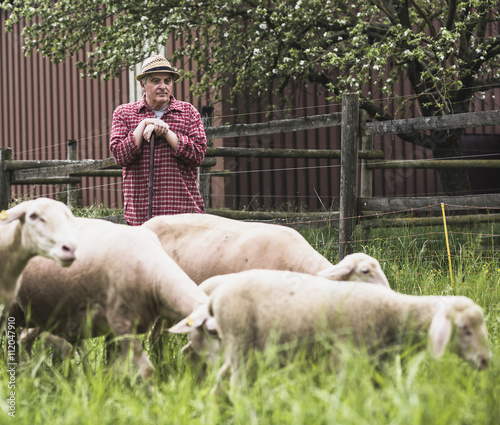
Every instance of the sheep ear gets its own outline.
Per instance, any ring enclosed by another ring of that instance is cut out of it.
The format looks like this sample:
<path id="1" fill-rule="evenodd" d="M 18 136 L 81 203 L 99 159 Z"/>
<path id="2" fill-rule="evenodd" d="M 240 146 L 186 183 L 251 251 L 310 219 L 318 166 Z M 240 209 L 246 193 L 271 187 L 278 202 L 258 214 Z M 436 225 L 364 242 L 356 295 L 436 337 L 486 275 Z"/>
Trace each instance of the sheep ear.
<path id="1" fill-rule="evenodd" d="M 192 347 L 192 343 L 191 341 L 187 341 L 189 342 L 184 346 L 183 346 L 181 350 L 181 354 L 184 356 L 186 356 L 194 351 Z"/>
<path id="2" fill-rule="evenodd" d="M 206 321 L 211 317 L 208 311 L 208 304 L 204 304 L 194 311 L 188 316 L 175 325 L 168 329 L 169 332 L 174 333 L 188 333 L 194 330 L 202 325 Z"/>
<path id="3" fill-rule="evenodd" d="M 434 357 L 438 358 L 443 355 L 448 344 L 450 340 L 452 332 L 452 324 L 450 319 L 446 316 L 445 312 L 438 312 L 434 317 L 429 328 L 430 346 L 431 351 Z"/>
<path id="4" fill-rule="evenodd" d="M 344 259 L 340 263 L 331 266 L 319 271 L 317 274 L 319 276 L 325 277 L 332 280 L 338 281 L 347 280 L 348 276 L 352 271 L 354 267 L 354 263 L 349 262 Z"/>
<path id="5" fill-rule="evenodd" d="M 6 224 L 18 219 L 23 220 L 28 208 L 34 201 L 26 201 L 17 205 L 6 211 L 2 210 L 0 213 L 0 224 Z"/>

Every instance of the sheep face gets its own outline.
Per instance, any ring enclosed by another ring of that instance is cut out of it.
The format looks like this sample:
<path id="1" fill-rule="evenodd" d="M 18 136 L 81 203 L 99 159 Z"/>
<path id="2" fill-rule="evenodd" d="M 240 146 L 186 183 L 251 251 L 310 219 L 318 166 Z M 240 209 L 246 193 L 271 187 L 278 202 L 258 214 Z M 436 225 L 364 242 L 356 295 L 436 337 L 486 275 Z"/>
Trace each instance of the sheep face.
<path id="1" fill-rule="evenodd" d="M 54 260 L 62 266 L 66 267 L 71 265 L 76 258 L 76 241 L 71 230 L 70 223 L 73 216 L 70 211 L 63 203 L 46 198 L 39 198 L 35 200 L 25 202 L 14 207 L 7 211 L 5 223 L 18 219 L 23 222 L 22 233 L 22 238 L 23 244 L 32 255 L 40 255 Z"/>
<path id="2" fill-rule="evenodd" d="M 337 264 L 320 271 L 317 275 L 336 281 L 358 281 L 376 284 L 390 288 L 389 283 L 379 263 L 375 258 L 363 253 L 355 253 L 346 256 Z"/>
<path id="3" fill-rule="evenodd" d="M 208 365 L 214 365 L 221 352 L 221 342 L 216 325 L 215 319 L 211 318 L 201 326 L 191 329 L 188 334 L 189 340 L 188 344 L 182 348 L 182 353 L 185 357 L 189 357 L 195 355 L 204 359 Z"/>
<path id="4" fill-rule="evenodd" d="M 182 352 L 185 357 L 196 355 L 206 359 L 208 364 L 214 364 L 217 357 L 219 357 L 221 350 L 221 343 L 219 335 L 219 330 L 215 318 L 209 314 L 208 305 L 204 304 L 180 322 L 169 329 L 170 333 L 188 333 L 189 341 L 187 345 L 183 347 Z"/>
<path id="5" fill-rule="evenodd" d="M 447 347 L 450 351 L 454 352 L 472 364 L 478 369 L 483 369 L 487 367 L 491 354 L 486 327 L 484 321 L 483 313 L 481 308 L 467 299 L 459 298 L 451 304 L 444 307 L 434 316 L 429 330 L 431 351 L 435 357 L 439 357 L 443 354 Z"/>

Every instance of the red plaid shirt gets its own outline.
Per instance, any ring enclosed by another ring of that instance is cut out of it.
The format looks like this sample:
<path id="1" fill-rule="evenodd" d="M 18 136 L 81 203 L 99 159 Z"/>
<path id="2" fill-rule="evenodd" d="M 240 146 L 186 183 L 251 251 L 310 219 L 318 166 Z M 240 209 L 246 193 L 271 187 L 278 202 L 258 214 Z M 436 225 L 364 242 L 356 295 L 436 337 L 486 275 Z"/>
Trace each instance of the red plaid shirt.
<path id="1" fill-rule="evenodd" d="M 197 168 L 203 162 L 207 146 L 207 141 L 200 114 L 191 104 L 177 100 L 171 95 L 170 103 L 162 118 L 179 138 L 178 150 L 174 151 L 164 139 L 155 138 L 154 179 L 152 216 L 183 213 L 204 213 L 204 204 L 197 185 Z M 157 118 L 143 97 L 140 101 L 121 105 L 116 108 L 113 115 L 110 149 L 118 165 L 123 166 L 124 217 L 130 225 L 140 225 L 147 221 L 149 185 L 150 144 L 145 140 L 139 149 L 134 140 L 133 131 L 144 118 Z"/>

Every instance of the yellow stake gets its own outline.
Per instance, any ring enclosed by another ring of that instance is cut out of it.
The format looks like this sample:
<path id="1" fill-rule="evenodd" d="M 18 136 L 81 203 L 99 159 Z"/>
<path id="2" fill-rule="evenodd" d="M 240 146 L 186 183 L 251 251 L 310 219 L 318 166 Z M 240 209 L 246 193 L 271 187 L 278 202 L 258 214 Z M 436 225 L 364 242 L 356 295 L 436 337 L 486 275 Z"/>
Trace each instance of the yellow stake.
<path id="1" fill-rule="evenodd" d="M 450 277 L 452 285 L 453 285 L 454 281 L 453 282 L 452 268 L 451 257 L 448 237 L 446 219 L 445 214 L 444 203 L 441 203 L 443 219 L 445 234 L 447 250 L 449 263 Z"/>

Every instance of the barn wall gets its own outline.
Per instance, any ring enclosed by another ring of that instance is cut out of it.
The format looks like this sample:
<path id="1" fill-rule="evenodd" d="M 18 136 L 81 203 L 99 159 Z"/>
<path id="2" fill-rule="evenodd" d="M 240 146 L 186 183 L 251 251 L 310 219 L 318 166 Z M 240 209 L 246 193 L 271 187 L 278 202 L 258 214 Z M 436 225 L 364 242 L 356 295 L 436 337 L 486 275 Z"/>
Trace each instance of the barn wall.
<path id="1" fill-rule="evenodd" d="M 0 12 L 0 50 L 1 70 L 0 77 L 4 95 L 0 99 L 0 134 L 2 147 L 12 147 L 13 159 L 24 160 L 43 160 L 67 159 L 67 142 L 72 139 L 77 140 L 78 152 L 77 159 L 101 159 L 109 157 L 109 135 L 112 113 L 115 107 L 128 99 L 128 76 L 126 72 L 112 81 L 81 79 L 80 72 L 75 65 L 78 60 L 84 60 L 83 53 L 67 60 L 63 64 L 55 65 L 34 52 L 30 57 L 25 57 L 22 51 L 21 25 L 17 25 L 12 33 L 5 33 L 6 12 Z M 115 205 L 121 202 L 120 178 L 84 178 L 80 195 L 84 205 L 96 204 Z M 23 185 L 13 187 L 13 198 L 24 198 L 36 196 L 61 197 L 66 187 L 51 185 Z"/>
<path id="2" fill-rule="evenodd" d="M 36 53 L 26 58 L 21 49 L 21 27 L 17 26 L 13 33 L 5 33 L 4 29 L 7 12 L 0 12 L 0 76 L 3 92 L 0 102 L 0 134 L 2 147 L 12 147 L 14 159 L 65 159 L 68 140 L 77 140 L 79 159 L 101 159 L 109 157 L 109 135 L 113 110 L 118 104 L 137 99 L 141 94 L 138 83 L 133 79 L 134 73 L 126 70 L 117 78 L 111 81 L 81 79 L 75 62 L 84 58 L 82 53 L 62 64 L 54 65 Z M 232 176 L 212 178 L 212 195 L 209 206 L 252 209 L 310 210 L 315 211 L 338 205 L 340 172 L 338 160 L 219 158 L 216 168 L 230 170 Z M 216 104 L 214 124 L 263 122 L 272 119 L 294 118 L 341 111 L 341 105 L 328 102 L 320 87 L 310 84 L 294 92 L 291 100 L 281 103 L 279 109 L 270 114 L 265 113 L 263 103 L 256 99 L 241 99 L 234 105 Z M 440 194 L 441 188 L 437 172 L 432 170 L 375 170 L 374 175 L 374 196 L 431 195 Z M 340 128 L 330 128 L 249 138 L 224 139 L 225 146 L 256 147 L 340 149 Z M 102 204 L 109 207 L 122 207 L 121 178 L 84 178 L 80 195 L 83 205 Z M 463 142 L 467 153 L 471 155 L 492 154 L 500 152 L 500 130 L 491 126 L 467 130 Z M 387 159 L 399 159 L 432 158 L 429 150 L 406 143 L 392 136 L 374 138 L 375 148 L 383 150 Z M 13 198 L 39 196 L 64 196 L 65 187 L 50 185 L 13 186 Z M 189 91 L 193 81 L 181 81 L 175 85 L 174 94 L 178 99 L 190 102 L 200 110 L 211 102 L 208 95 L 197 98 Z M 498 189 L 498 171 L 475 171 L 473 182 L 476 193 Z M 474 101 L 473 111 L 499 109 L 500 93 L 497 89 L 493 95 Z M 171 39 L 163 53 L 168 57 L 184 41 Z M 410 93 L 408 84 L 403 81 L 397 89 L 399 93 Z M 193 62 L 172 64 L 178 68 L 194 69 Z M 420 117 L 419 110 L 407 109 L 406 117 Z M 213 140 L 216 146 L 222 145 L 222 140 Z"/>

